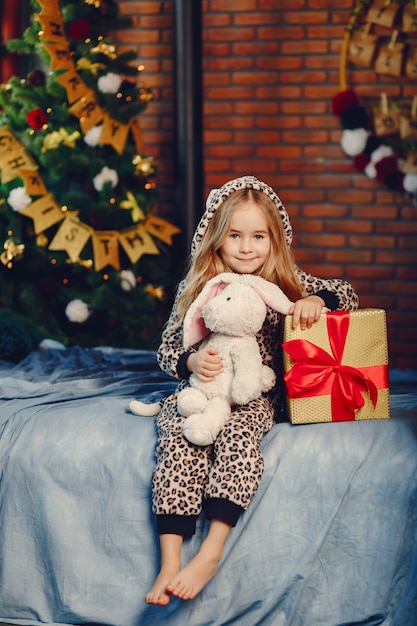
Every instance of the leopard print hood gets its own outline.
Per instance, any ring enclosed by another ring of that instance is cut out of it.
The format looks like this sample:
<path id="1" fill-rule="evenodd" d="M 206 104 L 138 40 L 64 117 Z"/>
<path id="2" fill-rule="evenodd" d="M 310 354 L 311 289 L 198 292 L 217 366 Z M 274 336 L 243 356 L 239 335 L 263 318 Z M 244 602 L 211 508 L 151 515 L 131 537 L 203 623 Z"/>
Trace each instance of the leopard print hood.
<path id="1" fill-rule="evenodd" d="M 232 180 L 226 183 L 220 188 L 211 190 L 206 202 L 206 209 L 197 227 L 192 240 L 191 247 L 191 256 L 194 257 L 197 250 L 209 223 L 213 215 L 226 198 L 236 191 L 246 188 L 251 188 L 265 193 L 274 203 L 282 220 L 284 229 L 285 236 L 288 247 L 291 247 L 292 241 L 292 229 L 288 214 L 280 199 L 271 187 L 251 175 L 247 175 Z"/>

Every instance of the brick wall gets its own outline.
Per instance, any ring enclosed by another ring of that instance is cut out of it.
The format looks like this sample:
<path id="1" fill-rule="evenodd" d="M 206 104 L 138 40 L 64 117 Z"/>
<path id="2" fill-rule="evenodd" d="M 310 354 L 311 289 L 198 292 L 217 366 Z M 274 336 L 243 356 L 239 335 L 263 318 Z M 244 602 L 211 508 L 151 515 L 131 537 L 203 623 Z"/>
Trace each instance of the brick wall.
<path id="1" fill-rule="evenodd" d="M 362 307 L 379 307 L 387 310 L 391 365 L 398 368 L 417 368 L 417 338 L 415 319 L 417 304 L 417 211 L 411 200 L 356 171 L 340 147 L 341 130 L 339 120 L 331 111 L 331 99 L 339 90 L 339 70 L 340 50 L 345 28 L 355 0 L 243 0 L 235 1 L 203 0 L 204 167 L 206 191 L 235 176 L 251 173 L 266 181 L 277 190 L 291 216 L 295 234 L 294 247 L 297 261 L 303 268 L 323 277 L 340 277 L 351 281 L 359 293 Z M 139 59 L 145 66 L 141 79 L 154 89 L 155 99 L 141 117 L 147 151 L 156 158 L 160 168 L 161 212 L 172 212 L 174 183 L 173 5 L 173 1 L 119 0 L 120 11 L 136 17 L 135 27 L 117 35 L 121 46 L 137 46 Z M 391 98 L 411 98 L 417 87 L 407 80 L 378 75 L 370 68 L 361 69 L 347 68 L 348 85 L 369 105 L 377 100 L 382 90 Z"/>

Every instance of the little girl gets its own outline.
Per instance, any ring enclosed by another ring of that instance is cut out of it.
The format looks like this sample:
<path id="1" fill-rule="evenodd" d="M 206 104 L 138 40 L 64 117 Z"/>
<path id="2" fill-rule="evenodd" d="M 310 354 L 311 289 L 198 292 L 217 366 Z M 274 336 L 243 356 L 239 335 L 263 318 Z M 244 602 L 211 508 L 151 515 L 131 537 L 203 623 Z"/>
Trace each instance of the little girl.
<path id="1" fill-rule="evenodd" d="M 161 569 L 146 599 L 147 603 L 166 605 L 173 595 L 185 600 L 194 598 L 215 574 L 222 556 L 226 539 L 242 513 L 249 505 L 259 485 L 263 471 L 263 460 L 260 449 L 263 436 L 274 425 L 275 409 L 282 393 L 281 346 L 281 315 L 269 308 L 267 317 L 258 339 L 264 363 L 274 368 L 281 380 L 274 390 L 247 404 L 233 407 L 232 413 L 213 445 L 200 447 L 188 442 L 182 434 L 183 417 L 177 412 L 176 393 L 166 399 L 157 418 L 158 436 L 157 460 L 153 480 L 153 510 L 156 515 L 161 549 Z M 288 215 L 280 200 L 271 187 L 251 176 L 245 176 L 231 181 L 209 194 L 205 212 L 193 237 L 189 268 L 185 278 L 179 286 L 175 302 L 158 351 L 158 361 L 163 370 L 181 380 L 177 391 L 186 386 L 192 372 L 203 381 L 210 381 L 222 371 L 221 353 L 194 346 L 192 350 L 185 350 L 182 344 L 182 323 L 187 310 L 207 281 L 219 273 L 227 271 L 242 274 L 256 274 L 278 285 L 294 304 L 291 311 L 294 327 L 308 328 L 318 320 L 323 308 L 352 310 L 358 307 L 357 296 L 350 284 L 338 279 L 321 280 L 295 267 L 291 249 L 292 231 Z M 197 555 L 183 568 L 181 562 L 182 542 L 194 534 L 198 517 L 202 511 L 210 522 L 209 529 Z"/>

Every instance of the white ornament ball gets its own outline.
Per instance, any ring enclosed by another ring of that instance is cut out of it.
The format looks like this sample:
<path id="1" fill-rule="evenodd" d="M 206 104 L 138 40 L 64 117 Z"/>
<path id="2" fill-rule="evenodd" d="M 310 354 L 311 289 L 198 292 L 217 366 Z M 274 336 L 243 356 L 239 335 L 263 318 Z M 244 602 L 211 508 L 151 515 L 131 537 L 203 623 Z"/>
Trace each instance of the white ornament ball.
<path id="1" fill-rule="evenodd" d="M 409 174 L 406 174 L 403 180 L 403 186 L 406 192 L 412 194 L 416 193 L 417 191 L 417 174 L 413 174 L 407 173 Z"/>
<path id="2" fill-rule="evenodd" d="M 363 152 L 366 145 L 367 140 L 370 134 L 370 132 L 363 128 L 353 129 L 354 130 L 347 129 L 343 131 L 341 141 L 341 146 L 343 150 L 348 156 L 353 157 L 357 156 Z"/>
<path id="3" fill-rule="evenodd" d="M 88 306 L 85 302 L 80 299 L 75 299 L 70 301 L 66 307 L 65 313 L 69 321 L 76 323 L 84 323 L 88 319 L 91 314 L 91 312 Z"/>
<path id="4" fill-rule="evenodd" d="M 127 292 L 132 291 L 136 286 L 136 277 L 132 271 L 130 270 L 123 270 L 120 274 L 120 285 L 123 290 Z"/>
<path id="5" fill-rule="evenodd" d="M 19 212 L 26 208 L 32 202 L 31 197 L 27 195 L 25 187 L 18 187 L 11 190 L 7 199 L 7 201 L 10 206 L 14 211 Z"/>
<path id="6" fill-rule="evenodd" d="M 98 145 L 100 136 L 102 132 L 103 126 L 101 125 L 96 125 L 90 129 L 85 133 L 84 138 L 85 143 L 91 147 L 95 147 Z"/>
<path id="7" fill-rule="evenodd" d="M 121 77 L 117 74 L 111 72 L 99 78 L 97 83 L 99 90 L 103 93 L 115 93 L 118 91 L 122 81 Z"/>

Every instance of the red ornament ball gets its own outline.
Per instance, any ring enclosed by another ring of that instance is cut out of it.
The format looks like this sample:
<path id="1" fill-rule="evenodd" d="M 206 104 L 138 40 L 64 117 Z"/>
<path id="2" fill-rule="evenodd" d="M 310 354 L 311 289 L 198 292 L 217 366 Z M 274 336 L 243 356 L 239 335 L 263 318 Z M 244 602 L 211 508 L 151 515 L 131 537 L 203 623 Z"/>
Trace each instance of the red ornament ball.
<path id="1" fill-rule="evenodd" d="M 376 177 L 380 182 L 384 182 L 387 176 L 395 173 L 398 169 L 398 165 L 397 160 L 395 156 L 390 156 L 382 159 L 375 164 L 376 173 Z"/>
<path id="2" fill-rule="evenodd" d="M 370 159 L 369 155 L 365 153 L 361 153 L 354 158 L 354 164 L 355 168 L 359 171 L 363 172 L 370 161 Z"/>
<path id="3" fill-rule="evenodd" d="M 77 18 L 75 21 L 70 23 L 68 27 L 68 31 L 71 38 L 76 40 L 80 40 L 84 39 L 89 36 L 91 29 L 89 21 L 85 19 L 81 18 Z"/>
<path id="4" fill-rule="evenodd" d="M 359 100 L 356 94 L 352 90 L 348 89 L 343 91 L 342 91 L 335 95 L 332 100 L 332 108 L 333 112 L 336 116 L 340 116 L 346 109 L 359 105 Z"/>
<path id="5" fill-rule="evenodd" d="M 34 109 L 29 111 L 27 115 L 27 124 L 36 130 L 42 130 L 43 125 L 47 123 L 47 117 L 41 109 Z"/>

